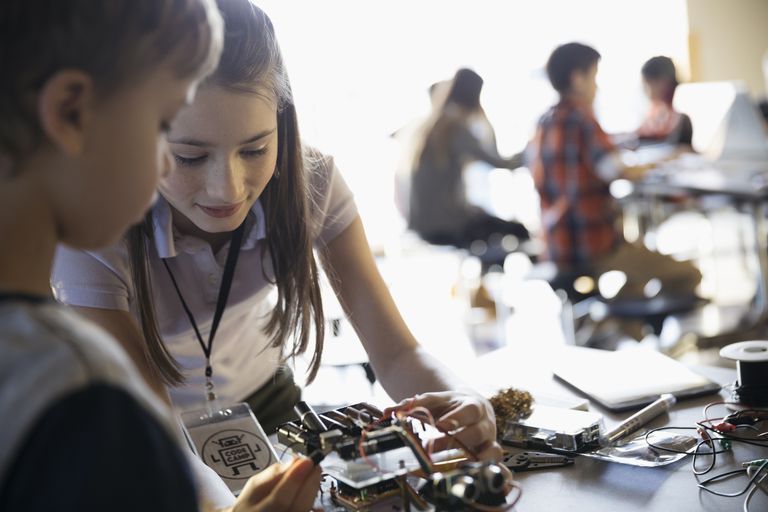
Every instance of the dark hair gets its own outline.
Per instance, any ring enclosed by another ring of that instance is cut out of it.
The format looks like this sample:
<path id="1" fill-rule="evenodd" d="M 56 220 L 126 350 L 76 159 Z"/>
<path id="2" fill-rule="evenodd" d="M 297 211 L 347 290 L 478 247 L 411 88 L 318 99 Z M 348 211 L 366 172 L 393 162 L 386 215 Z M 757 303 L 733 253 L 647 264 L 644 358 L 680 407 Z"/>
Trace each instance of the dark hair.
<path id="1" fill-rule="evenodd" d="M 436 82 L 430 88 L 430 92 L 433 96 L 433 111 L 416 133 L 411 158 L 413 167 L 418 168 L 420 163 L 427 153 L 431 153 L 438 165 L 444 166 L 449 162 L 453 138 L 457 132 L 466 122 L 464 116 L 478 111 L 483 113 L 480 101 L 480 95 L 483 84 L 483 78 L 473 70 L 466 68 L 459 68 L 450 81 L 447 93 L 439 98 L 435 97 L 438 88 L 444 82 Z M 460 111 L 455 110 L 455 106 L 461 107 Z"/>
<path id="2" fill-rule="evenodd" d="M 673 62 L 669 57 L 663 56 L 655 56 L 644 63 L 641 69 L 641 74 L 646 81 L 653 81 L 662 80 L 669 84 L 667 91 L 665 91 L 665 100 L 671 103 L 676 88 L 679 83 L 677 78 L 676 69 Z"/>
<path id="3" fill-rule="evenodd" d="M 548 60 L 546 66 L 546 71 L 551 84 L 555 90 L 562 94 L 569 92 L 572 85 L 571 80 L 573 71 L 587 72 L 594 65 L 598 62 L 601 56 L 594 48 L 580 43 L 573 42 L 559 46 L 553 51 Z"/>
<path id="4" fill-rule="evenodd" d="M 318 278 L 318 269 L 313 253 L 309 215 L 312 199 L 304 163 L 316 157 L 311 151 L 302 152 L 292 92 L 272 24 L 266 14 L 249 0 L 218 0 L 225 27 L 224 48 L 218 68 L 204 83 L 234 90 L 268 95 L 277 102 L 278 155 L 275 173 L 260 197 L 265 214 L 266 242 L 263 246 L 262 259 L 268 252 L 273 267 L 278 294 L 277 303 L 266 326 L 272 346 L 280 346 L 290 337 L 294 338 L 290 355 L 300 354 L 307 349 L 311 327 L 315 329 L 315 347 L 308 374 L 308 383 L 314 378 L 319 368 L 324 337 L 324 318 Z M 147 262 L 147 241 L 152 233 L 152 222 L 149 213 L 143 224 L 132 229 L 129 235 L 129 250 L 136 293 L 135 297 L 146 345 L 146 353 L 161 377 L 168 384 L 179 384 L 184 381 L 178 365 L 163 344 L 156 322 Z"/>
<path id="5" fill-rule="evenodd" d="M 471 69 L 461 68 L 455 73 L 446 99 L 446 103 L 454 103 L 469 108 L 480 108 L 480 95 L 483 85 L 483 81 L 482 77 Z"/>
<path id="6" fill-rule="evenodd" d="M 37 94 L 49 78 L 59 71 L 66 68 L 82 70 L 92 77 L 97 95 L 106 96 L 123 86 L 133 84 L 138 78 L 163 64 L 169 66 L 181 77 L 202 76 L 213 69 L 221 47 L 221 20 L 212 0 L 4 0 L 0 9 L 0 118 L 0 155 L 15 161 L 36 148 L 42 140 L 42 132 L 37 120 L 36 107 Z"/>

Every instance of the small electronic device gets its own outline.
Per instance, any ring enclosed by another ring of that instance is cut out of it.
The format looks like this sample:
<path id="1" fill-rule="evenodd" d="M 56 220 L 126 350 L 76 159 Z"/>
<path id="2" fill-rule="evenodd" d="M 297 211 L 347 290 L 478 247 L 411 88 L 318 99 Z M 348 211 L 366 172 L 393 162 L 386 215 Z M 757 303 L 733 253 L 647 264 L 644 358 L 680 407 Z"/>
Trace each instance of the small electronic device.
<path id="1" fill-rule="evenodd" d="M 298 420 L 280 425 L 277 431 L 278 441 L 294 451 L 307 455 L 319 450 L 329 454 L 333 450 L 342 460 L 352 460 L 406 446 L 404 441 L 392 424 L 391 420 L 382 418 L 383 414 L 378 408 L 366 403 L 359 403 L 319 414 L 309 411 Z"/>
<path id="2" fill-rule="evenodd" d="M 502 439 L 503 442 L 511 445 L 548 451 L 577 453 L 598 447 L 603 422 L 600 414 L 589 412 L 536 405 L 530 415 L 524 418 L 508 420 Z"/>

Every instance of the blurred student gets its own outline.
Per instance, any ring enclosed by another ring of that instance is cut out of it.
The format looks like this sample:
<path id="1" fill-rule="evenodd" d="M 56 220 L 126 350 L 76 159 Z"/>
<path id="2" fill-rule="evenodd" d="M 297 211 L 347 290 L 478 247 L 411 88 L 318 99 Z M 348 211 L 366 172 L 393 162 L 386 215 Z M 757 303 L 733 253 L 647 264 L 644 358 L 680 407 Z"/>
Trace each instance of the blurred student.
<path id="1" fill-rule="evenodd" d="M 635 131 L 640 143 L 657 142 L 691 145 L 693 130 L 690 118 L 686 115 L 676 111 L 673 106 L 673 99 L 678 83 L 676 69 L 672 60 L 665 56 L 656 56 L 645 62 L 641 70 L 645 92 L 650 101 L 649 108 L 640 127 Z"/>
<path id="2" fill-rule="evenodd" d="M 507 158 L 498 155 L 494 131 L 480 103 L 480 94 L 484 80 L 471 69 L 459 69 L 449 84 L 443 100 L 439 89 L 435 90 L 437 102 L 432 116 L 417 136 L 411 178 L 408 218 L 408 226 L 429 243 L 468 247 L 474 240 L 487 240 L 494 234 L 504 235 L 511 234 L 522 240 L 530 238 L 527 229 L 519 222 L 502 220 L 467 202 L 463 176 L 465 166 L 474 161 L 482 161 L 499 168 L 515 169 L 523 165 L 523 153 Z"/>
<path id="3" fill-rule="evenodd" d="M 430 105 L 429 113 L 422 117 L 415 118 L 389 135 L 400 145 L 399 158 L 395 168 L 394 185 L 394 198 L 396 208 L 404 220 L 408 221 L 411 181 L 415 151 L 420 148 L 419 136 L 428 122 L 433 119 L 438 111 L 442 107 L 452 80 L 441 80 L 430 85 L 428 90 Z"/>
<path id="4" fill-rule="evenodd" d="M 81 249 L 94 249 L 115 243 L 130 225 L 140 220 L 149 206 L 159 179 L 171 166 L 165 135 L 177 111 L 194 96 L 198 81 L 215 67 L 221 47 L 221 20 L 212 0 L 69 0 L 6 0 L 0 9 L 0 127 L 0 424 L 0 509 L 4 511 L 199 511 L 195 475 L 219 478 L 191 457 L 170 409 L 154 395 L 117 341 L 70 309 L 53 301 L 49 278 L 57 242 Z M 305 457 L 287 468 L 276 465 L 251 479 L 237 502 L 219 479 L 218 496 L 239 511 L 309 510 L 319 486 L 320 469 Z M 206 511 L 212 502 L 201 500 Z"/>
<path id="5" fill-rule="evenodd" d="M 548 110 L 539 120 L 533 146 L 532 171 L 536 188 L 539 192 L 547 258 L 562 267 L 591 268 L 597 276 L 611 270 L 621 270 L 628 280 L 617 296 L 638 298 L 647 296 L 646 284 L 654 277 L 662 283 L 661 290 L 671 295 L 692 296 L 701 278 L 700 272 L 693 266 L 649 250 L 641 244 L 630 244 L 623 239 L 617 225 L 619 210 L 616 200 L 609 193 L 609 182 L 620 177 L 633 178 L 643 176 L 644 168 L 626 166 L 607 135 L 596 120 L 592 108 L 597 89 L 596 78 L 600 54 L 591 47 L 577 43 L 569 43 L 555 48 L 546 65 L 548 78 L 560 97 L 559 102 Z"/>

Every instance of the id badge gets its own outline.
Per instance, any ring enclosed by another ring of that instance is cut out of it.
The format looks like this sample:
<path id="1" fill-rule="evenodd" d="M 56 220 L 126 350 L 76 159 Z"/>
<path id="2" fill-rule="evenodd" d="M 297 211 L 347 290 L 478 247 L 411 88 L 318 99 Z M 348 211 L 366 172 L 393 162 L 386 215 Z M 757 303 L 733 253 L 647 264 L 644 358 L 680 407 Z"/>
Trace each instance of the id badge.
<path id="1" fill-rule="evenodd" d="M 205 409 L 183 412 L 181 416 L 188 436 L 201 460 L 220 476 L 234 494 L 238 495 L 249 478 L 278 461 L 277 453 L 247 403 L 241 403 L 225 407 L 211 414 Z"/>

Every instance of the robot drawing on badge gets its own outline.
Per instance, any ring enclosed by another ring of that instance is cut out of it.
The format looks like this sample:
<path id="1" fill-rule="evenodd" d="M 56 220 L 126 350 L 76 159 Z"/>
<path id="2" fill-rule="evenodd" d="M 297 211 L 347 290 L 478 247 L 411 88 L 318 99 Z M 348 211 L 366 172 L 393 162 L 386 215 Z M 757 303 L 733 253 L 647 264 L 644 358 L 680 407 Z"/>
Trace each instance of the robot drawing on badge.
<path id="1" fill-rule="evenodd" d="M 245 470 L 246 474 L 242 477 L 247 477 L 263 469 L 264 465 L 259 463 L 258 459 L 262 448 L 257 438 L 248 432 L 228 430 L 210 437 L 205 444 L 205 456 L 212 462 L 211 466 L 223 469 L 222 464 L 232 475 L 224 475 L 219 472 L 220 476 L 230 478 L 241 477 L 241 470 Z"/>

